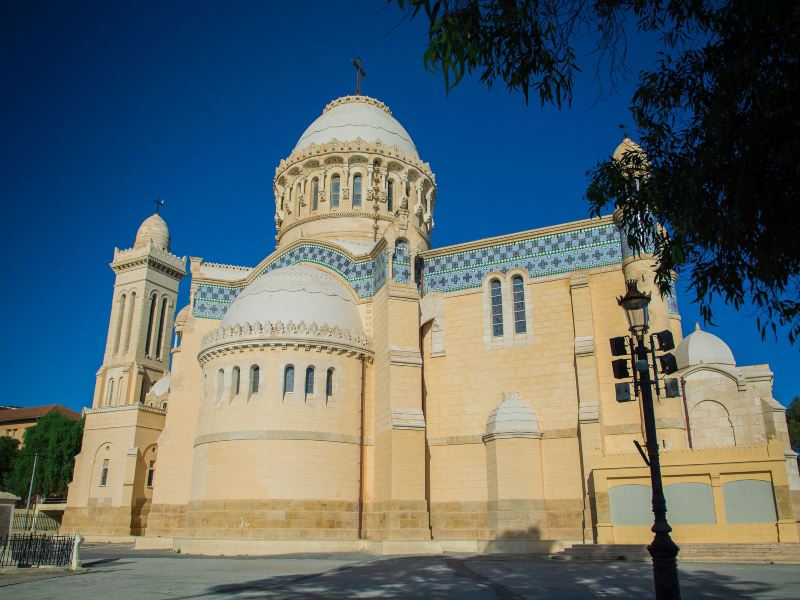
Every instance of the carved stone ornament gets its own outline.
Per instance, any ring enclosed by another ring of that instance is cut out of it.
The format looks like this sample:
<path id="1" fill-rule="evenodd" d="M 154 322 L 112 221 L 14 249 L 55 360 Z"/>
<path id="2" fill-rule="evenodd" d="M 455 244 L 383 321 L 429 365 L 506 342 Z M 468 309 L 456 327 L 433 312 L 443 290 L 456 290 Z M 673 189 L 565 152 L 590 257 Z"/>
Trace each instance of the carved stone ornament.
<path id="1" fill-rule="evenodd" d="M 403 195 L 400 201 L 400 208 L 403 209 L 407 210 L 408 208 L 408 197 L 405 195 Z"/>

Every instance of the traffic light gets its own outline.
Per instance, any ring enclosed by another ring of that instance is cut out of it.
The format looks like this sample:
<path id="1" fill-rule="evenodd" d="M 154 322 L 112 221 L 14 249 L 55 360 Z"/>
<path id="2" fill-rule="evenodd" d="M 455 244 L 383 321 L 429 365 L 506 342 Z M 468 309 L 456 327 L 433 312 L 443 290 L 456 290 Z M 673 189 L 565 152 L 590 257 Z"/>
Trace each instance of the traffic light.
<path id="1" fill-rule="evenodd" d="M 672 332 L 668 330 L 666 330 L 659 332 L 655 333 L 654 336 L 656 338 L 658 346 L 658 351 L 667 351 L 671 350 L 675 348 L 674 340 Z"/>
<path id="2" fill-rule="evenodd" d="M 677 378 L 670 378 L 664 380 L 664 386 L 667 398 L 672 398 L 679 397 L 681 394 L 680 386 L 679 382 Z"/>
<path id="3" fill-rule="evenodd" d="M 674 355 L 668 353 L 657 357 L 661 368 L 661 372 L 668 375 L 673 373 L 678 370 L 676 360 Z"/>
<path id="4" fill-rule="evenodd" d="M 634 399 L 631 395 L 630 387 L 630 383 L 615 383 L 615 393 L 617 402 L 628 402 Z"/>
<path id="5" fill-rule="evenodd" d="M 612 368 L 615 379 L 627 379 L 631 377 L 631 375 L 628 367 L 629 359 L 618 359 L 613 361 L 612 362 Z"/>
<path id="6" fill-rule="evenodd" d="M 629 352 L 627 344 L 627 338 L 623 336 L 618 337 L 610 338 L 610 344 L 612 356 L 623 356 L 628 354 Z"/>

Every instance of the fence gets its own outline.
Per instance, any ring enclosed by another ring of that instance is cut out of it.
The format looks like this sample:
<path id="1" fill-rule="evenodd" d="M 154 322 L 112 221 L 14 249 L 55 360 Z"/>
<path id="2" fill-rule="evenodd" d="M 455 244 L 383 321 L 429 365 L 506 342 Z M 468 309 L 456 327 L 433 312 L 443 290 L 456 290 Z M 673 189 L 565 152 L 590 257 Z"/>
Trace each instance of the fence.
<path id="1" fill-rule="evenodd" d="M 14 534 L 0 541 L 0 566 L 15 566 L 21 568 L 47 566 L 60 566 L 65 567 L 70 565 L 75 540 L 74 536 L 57 536 L 29 534 Z"/>

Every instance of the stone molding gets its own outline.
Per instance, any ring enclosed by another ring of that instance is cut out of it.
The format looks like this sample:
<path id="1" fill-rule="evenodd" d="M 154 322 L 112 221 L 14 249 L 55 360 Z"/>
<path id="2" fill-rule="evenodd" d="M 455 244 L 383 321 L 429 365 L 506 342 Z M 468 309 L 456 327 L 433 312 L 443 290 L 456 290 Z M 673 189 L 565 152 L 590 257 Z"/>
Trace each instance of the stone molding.
<path id="1" fill-rule="evenodd" d="M 577 336 L 574 343 L 576 356 L 586 355 L 590 355 L 594 353 L 594 336 Z"/>
<path id="2" fill-rule="evenodd" d="M 292 321 L 285 323 L 281 321 L 274 322 L 266 321 L 220 328 L 203 337 L 198 359 L 202 367 L 216 356 L 245 348 L 283 347 L 290 346 L 312 348 L 319 351 L 323 349 L 345 353 L 355 356 L 372 356 L 368 336 L 358 334 L 354 331 L 312 322 L 308 325 L 303 321 L 296 324 Z"/>
<path id="3" fill-rule="evenodd" d="M 502 439 L 517 439 L 522 438 L 539 439 L 543 439 L 543 432 L 537 432 L 523 431 L 505 431 L 486 434 L 482 436 L 482 442 L 487 443 Z"/>
<path id="4" fill-rule="evenodd" d="M 389 361 L 390 365 L 409 366 L 422 366 L 423 362 L 419 350 L 411 349 L 405 349 L 394 347 L 389 347 L 388 351 Z"/>
<path id="5" fill-rule="evenodd" d="M 391 411 L 391 417 L 392 429 L 399 429 L 404 430 L 408 429 L 415 430 L 424 430 L 426 427 L 424 415 L 421 409 L 393 409 Z"/>
<path id="6" fill-rule="evenodd" d="M 155 414 L 166 415 L 167 411 L 159 408 L 146 406 L 146 405 L 135 403 L 137 404 L 131 404 L 125 405 L 104 407 L 100 408 L 84 409 L 84 415 L 118 412 L 137 410 Z"/>
<path id="7" fill-rule="evenodd" d="M 325 432 L 289 430 L 269 430 L 265 431 L 234 431 L 202 435 L 195 438 L 194 443 L 195 447 L 205 444 L 228 441 L 257 440 L 295 440 L 318 441 L 351 444 L 360 444 L 360 436 Z"/>

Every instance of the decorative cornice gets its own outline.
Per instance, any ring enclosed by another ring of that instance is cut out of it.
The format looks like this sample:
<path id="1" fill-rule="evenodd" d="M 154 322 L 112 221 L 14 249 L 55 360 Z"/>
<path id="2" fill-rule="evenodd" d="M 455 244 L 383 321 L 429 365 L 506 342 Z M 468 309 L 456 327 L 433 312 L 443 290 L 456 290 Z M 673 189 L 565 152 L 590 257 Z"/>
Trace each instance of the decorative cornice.
<path id="1" fill-rule="evenodd" d="M 121 249 L 115 248 L 113 261 L 109 265 L 115 273 L 118 273 L 143 266 L 149 266 L 170 276 L 179 279 L 186 275 L 187 271 L 185 267 L 186 257 L 180 257 L 157 247 L 150 241 L 146 247 L 140 248 Z"/>
<path id="2" fill-rule="evenodd" d="M 138 410 L 139 411 L 162 415 L 166 415 L 167 411 L 159 408 L 147 406 L 142 404 L 137 403 L 133 404 L 88 409 L 84 409 L 84 415 L 100 414 Z"/>
<path id="3" fill-rule="evenodd" d="M 327 104 L 323 110 L 323 114 L 338 106 L 351 103 L 360 103 L 369 104 L 378 108 L 391 115 L 392 113 L 388 106 L 384 103 L 372 97 L 361 95 L 351 95 L 340 97 Z"/>
<path id="4" fill-rule="evenodd" d="M 293 346 L 319 350 L 325 349 L 355 356 L 372 356 L 368 337 L 355 332 L 337 327 L 330 327 L 326 324 L 320 325 L 314 322 L 308 325 L 303 321 L 297 324 L 291 321 L 287 323 L 266 321 L 242 325 L 236 325 L 215 330 L 203 337 L 198 359 L 202 367 L 214 357 L 244 348 L 256 349 L 270 347 L 282 347 Z"/>
<path id="5" fill-rule="evenodd" d="M 372 221 L 378 220 L 382 221 L 393 222 L 396 218 L 391 215 L 368 213 L 366 210 L 362 211 L 345 211 L 331 210 L 331 211 L 317 213 L 303 217 L 285 225 L 277 232 L 277 241 L 280 241 L 284 234 L 296 227 L 311 222 L 326 219 L 348 217 L 368 219 Z"/>

